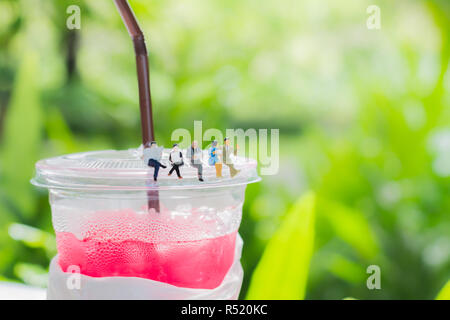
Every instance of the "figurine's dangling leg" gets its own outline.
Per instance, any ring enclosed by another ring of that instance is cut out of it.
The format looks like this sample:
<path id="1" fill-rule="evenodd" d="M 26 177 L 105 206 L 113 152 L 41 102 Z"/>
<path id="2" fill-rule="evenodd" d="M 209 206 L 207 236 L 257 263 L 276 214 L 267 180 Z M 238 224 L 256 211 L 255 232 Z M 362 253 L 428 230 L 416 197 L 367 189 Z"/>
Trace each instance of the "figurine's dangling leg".
<path id="1" fill-rule="evenodd" d="M 204 181 L 202 177 L 203 170 L 203 166 L 200 164 L 193 164 L 194 167 L 197 168 L 198 172 L 198 178 L 200 182 L 203 182 Z"/>
<path id="2" fill-rule="evenodd" d="M 232 178 L 237 175 L 240 171 L 235 168 L 233 164 L 228 164 L 228 166 L 230 170 L 230 175 Z"/>
<path id="3" fill-rule="evenodd" d="M 216 163 L 215 165 L 216 173 L 216 177 L 218 178 L 222 178 L 222 170 L 223 164 L 221 163 Z"/>
<path id="4" fill-rule="evenodd" d="M 179 165 L 175 165 L 174 167 L 177 175 L 179 179 L 182 179 L 182 177 L 180 173 L 180 170 Z"/>

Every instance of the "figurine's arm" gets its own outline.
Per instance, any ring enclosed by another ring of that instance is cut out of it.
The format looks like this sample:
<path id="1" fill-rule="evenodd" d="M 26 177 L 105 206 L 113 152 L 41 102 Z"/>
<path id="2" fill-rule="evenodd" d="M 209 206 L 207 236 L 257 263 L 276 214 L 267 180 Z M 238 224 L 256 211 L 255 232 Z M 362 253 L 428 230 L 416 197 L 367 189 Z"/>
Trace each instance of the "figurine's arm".
<path id="1" fill-rule="evenodd" d="M 199 153 L 195 151 L 197 151 L 196 149 L 192 151 L 191 158 L 194 162 L 195 161 L 198 159 L 198 155 L 196 154 Z"/>
<path id="2" fill-rule="evenodd" d="M 237 157 L 238 150 L 240 149 L 238 144 L 237 143 L 233 151 L 235 157 L 236 155 Z"/>
<path id="3" fill-rule="evenodd" d="M 160 161 L 161 159 L 162 161 L 162 158 L 164 147 L 159 147 L 157 151 L 156 149 L 155 155 L 158 159 L 159 156 Z M 157 157 L 156 155 L 158 155 Z"/>
<path id="4" fill-rule="evenodd" d="M 142 154 L 140 157 L 142 160 L 145 160 L 146 155 L 145 152 L 146 154 L 145 150 L 147 149 L 143 149 Z"/>
<path id="5" fill-rule="evenodd" d="M 222 148 L 219 146 L 215 149 L 217 150 L 215 151 L 217 156 L 220 162 L 223 152 Z"/>

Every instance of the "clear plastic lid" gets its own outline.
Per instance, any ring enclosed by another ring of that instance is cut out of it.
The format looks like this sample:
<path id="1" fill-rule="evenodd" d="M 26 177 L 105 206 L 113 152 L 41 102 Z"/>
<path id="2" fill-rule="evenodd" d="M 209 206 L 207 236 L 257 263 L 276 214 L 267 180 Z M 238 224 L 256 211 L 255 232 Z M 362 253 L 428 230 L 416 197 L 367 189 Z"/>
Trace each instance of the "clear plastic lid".
<path id="1" fill-rule="evenodd" d="M 169 160 L 170 149 L 165 149 L 160 162 L 168 168 L 160 169 L 157 183 L 153 181 L 153 175 L 154 169 L 145 165 L 142 159 L 142 148 L 119 151 L 109 150 L 88 152 L 72 154 L 40 160 L 36 165 L 36 175 L 31 181 L 34 185 L 51 189 L 88 190 L 161 190 L 194 189 L 228 187 L 252 183 L 260 181 L 257 171 L 257 164 L 255 160 L 242 157 L 233 158 L 234 167 L 240 172 L 231 179 L 228 167 L 224 163 L 222 171 L 223 178 L 216 178 L 216 168 L 208 164 L 208 152 L 204 149 L 202 160 L 204 182 L 199 182 L 197 168 L 192 166 L 186 156 L 186 151 L 181 149 L 185 164 L 179 168 L 183 179 L 179 180 L 175 172 L 171 176 L 167 176 L 171 167 Z"/>

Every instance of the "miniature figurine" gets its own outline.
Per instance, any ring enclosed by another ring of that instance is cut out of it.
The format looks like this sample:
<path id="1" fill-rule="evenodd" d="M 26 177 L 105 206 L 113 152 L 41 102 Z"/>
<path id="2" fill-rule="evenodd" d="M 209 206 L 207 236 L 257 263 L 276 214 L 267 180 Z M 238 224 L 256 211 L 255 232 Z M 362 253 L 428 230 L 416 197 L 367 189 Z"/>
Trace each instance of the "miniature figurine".
<path id="1" fill-rule="evenodd" d="M 199 181 L 203 182 L 204 181 L 202 177 L 203 170 L 202 161 L 202 151 L 200 147 L 198 147 L 198 142 L 194 140 L 192 143 L 191 147 L 188 148 L 187 153 L 186 155 L 189 160 L 190 158 L 190 164 L 198 170 L 198 177 Z"/>
<path id="2" fill-rule="evenodd" d="M 218 141 L 214 140 L 211 145 L 211 147 L 209 151 L 209 165 L 214 166 L 215 166 L 216 172 L 216 177 L 218 178 L 222 178 L 222 169 L 223 165 L 221 161 L 220 162 L 219 150 Z"/>
<path id="3" fill-rule="evenodd" d="M 169 160 L 172 166 L 172 167 L 168 174 L 170 176 L 175 170 L 179 179 L 182 179 L 179 168 L 184 165 L 183 157 L 182 153 L 179 149 L 178 144 L 174 144 L 172 149 L 169 155 Z"/>
<path id="4" fill-rule="evenodd" d="M 154 176 L 153 174 L 154 181 L 157 181 L 159 171 L 160 167 L 165 168 L 163 169 L 168 168 L 160 162 L 162 155 L 162 154 L 164 147 L 158 147 L 156 142 L 154 141 L 146 144 L 143 151 L 143 159 L 145 163 L 149 166 L 154 168 Z"/>
<path id="5" fill-rule="evenodd" d="M 237 155 L 237 151 L 238 147 L 236 144 L 236 148 L 231 147 L 230 144 L 230 140 L 227 136 L 224 140 L 224 145 L 222 149 L 222 151 L 223 163 L 229 167 L 230 171 L 230 175 L 232 178 L 237 175 L 240 171 L 241 170 L 237 170 L 234 166 L 233 161 L 231 158 L 231 154 Z"/>

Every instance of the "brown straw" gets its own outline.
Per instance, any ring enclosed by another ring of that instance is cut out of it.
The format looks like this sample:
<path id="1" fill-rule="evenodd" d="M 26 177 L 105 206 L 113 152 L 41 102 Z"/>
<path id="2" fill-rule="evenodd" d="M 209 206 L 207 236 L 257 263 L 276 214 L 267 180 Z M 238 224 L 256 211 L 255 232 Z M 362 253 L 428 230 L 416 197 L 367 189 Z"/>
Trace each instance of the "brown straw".
<path id="1" fill-rule="evenodd" d="M 115 4 L 130 35 L 134 44 L 136 59 L 139 93 L 141 121 L 143 145 L 146 146 L 151 142 L 155 140 L 152 111 L 152 105 L 150 89 L 149 67 L 148 56 L 144 35 L 140 28 L 135 16 L 127 0 L 114 0 Z M 148 191 L 148 208 L 154 208 L 158 213 L 160 209 L 159 200 L 159 195 L 157 190 L 155 191 Z"/>
<path id="2" fill-rule="evenodd" d="M 136 58 L 139 92 L 142 133 L 143 143 L 144 147 L 148 143 L 155 140 L 152 113 L 152 105 L 150 89 L 149 67 L 148 56 L 145 39 L 133 12 L 129 5 L 127 0 L 114 0 L 114 1 L 134 44 Z"/>

